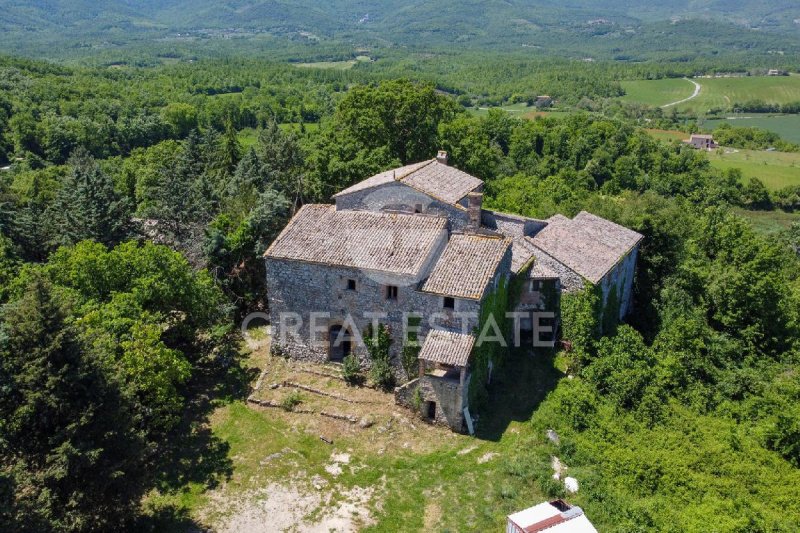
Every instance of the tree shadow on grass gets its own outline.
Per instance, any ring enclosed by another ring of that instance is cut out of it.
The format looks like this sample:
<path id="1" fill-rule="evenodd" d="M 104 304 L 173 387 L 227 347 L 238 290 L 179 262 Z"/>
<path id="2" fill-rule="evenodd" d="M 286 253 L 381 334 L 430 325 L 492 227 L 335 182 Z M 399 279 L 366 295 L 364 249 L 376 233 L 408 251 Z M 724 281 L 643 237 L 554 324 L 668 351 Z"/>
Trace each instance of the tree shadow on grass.
<path id="1" fill-rule="evenodd" d="M 250 392 L 251 383 L 257 378 L 258 369 L 247 366 L 243 355 L 236 355 L 224 361 L 217 360 L 200 368 L 185 394 L 189 400 L 179 425 L 168 438 L 169 443 L 156 460 L 155 488 L 163 495 L 175 494 L 187 491 L 190 484 L 201 485 L 204 490 L 216 488 L 221 482 L 229 480 L 233 473 L 233 462 L 229 456 L 230 445 L 215 435 L 211 429 L 209 417 L 216 408 L 234 401 L 246 399 Z M 202 531 L 206 529 L 192 520 L 186 508 L 166 505 L 152 510 L 142 517 L 142 528 L 158 531 Z"/>
<path id="2" fill-rule="evenodd" d="M 553 390 L 564 374 L 554 366 L 555 350 L 534 350 L 530 348 L 518 348 L 511 350 L 508 358 L 502 367 L 494 372 L 491 383 L 488 388 L 488 401 L 485 407 L 481 409 L 479 422 L 476 427 L 476 437 L 483 440 L 499 441 L 512 421 L 527 422 L 549 392 Z"/>
<path id="3" fill-rule="evenodd" d="M 180 508 L 173 505 L 166 505 L 155 509 L 151 509 L 149 513 L 139 518 L 133 525 L 132 530 L 142 532 L 152 532 L 165 533 L 170 532 L 191 533 L 208 531 L 208 528 L 199 523 L 190 517 L 188 511 L 184 508 Z"/>

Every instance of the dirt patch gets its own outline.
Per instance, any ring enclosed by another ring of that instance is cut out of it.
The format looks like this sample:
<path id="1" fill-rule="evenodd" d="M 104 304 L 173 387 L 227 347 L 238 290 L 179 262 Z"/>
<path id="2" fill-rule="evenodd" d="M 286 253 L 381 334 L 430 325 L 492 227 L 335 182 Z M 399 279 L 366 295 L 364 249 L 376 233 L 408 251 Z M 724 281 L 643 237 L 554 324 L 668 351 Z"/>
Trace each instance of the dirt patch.
<path id="1" fill-rule="evenodd" d="M 221 533 L 261 533 L 265 531 L 300 532 L 345 532 L 356 531 L 373 523 L 368 508 L 369 502 L 373 495 L 373 489 L 356 487 L 349 491 L 337 493 L 341 496 L 336 502 L 331 501 L 333 491 L 321 492 L 304 492 L 295 487 L 273 483 L 260 490 L 244 494 L 217 530 Z"/>
<path id="2" fill-rule="evenodd" d="M 433 531 L 442 519 L 442 510 L 438 503 L 434 502 L 430 502 L 425 506 L 424 523 L 423 531 Z"/>
<path id="3" fill-rule="evenodd" d="M 393 393 L 382 392 L 368 387 L 352 387 L 336 376 L 342 373 L 337 365 L 316 365 L 270 356 L 265 357 L 261 387 L 253 391 L 251 399 L 271 405 L 280 406 L 292 392 L 301 399 L 294 412 L 286 412 L 281 409 L 250 404 L 253 409 L 270 409 L 270 416 L 280 417 L 304 432 L 324 438 L 335 443 L 344 440 L 357 440 L 362 452 L 382 452 L 399 448 L 416 452 L 422 452 L 441 447 L 442 442 L 457 442 L 465 437 L 453 433 L 446 428 L 426 424 L 412 413 L 395 405 Z"/>
<path id="4" fill-rule="evenodd" d="M 498 453 L 492 452 L 488 452 L 483 455 L 477 460 L 478 464 L 482 464 L 486 463 L 499 455 Z"/>

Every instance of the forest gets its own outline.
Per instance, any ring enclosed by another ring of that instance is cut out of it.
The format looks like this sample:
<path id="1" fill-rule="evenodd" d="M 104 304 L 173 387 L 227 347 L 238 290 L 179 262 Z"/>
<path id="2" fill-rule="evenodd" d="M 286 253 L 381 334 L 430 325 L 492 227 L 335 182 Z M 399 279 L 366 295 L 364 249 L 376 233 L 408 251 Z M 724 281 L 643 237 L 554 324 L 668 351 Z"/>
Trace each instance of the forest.
<path id="1" fill-rule="evenodd" d="M 304 202 L 329 202 L 333 193 L 381 170 L 430 158 L 439 149 L 447 150 L 453 165 L 485 180 L 487 207 L 538 218 L 589 210 L 645 235 L 635 288 L 636 313 L 627 324 L 604 323 L 594 291 L 569 296 L 563 303 L 564 333 L 573 350 L 553 354 L 575 378 L 561 380 L 529 420 L 537 435 L 552 427 L 561 435 L 560 455 L 588 475 L 580 503 L 603 531 L 794 531 L 800 520 L 796 491 L 800 478 L 800 224 L 772 237 L 757 233 L 734 210 L 772 207 L 800 210 L 800 188 L 769 193 L 757 179 L 744 184 L 737 170 L 716 170 L 703 152 L 654 139 L 641 125 L 692 128 L 694 117 L 619 102 L 620 80 L 682 76 L 710 69 L 711 61 L 628 64 L 514 57 L 502 62 L 469 53 L 388 60 L 346 70 L 307 69 L 253 58 L 204 59 L 160 65 L 69 65 L 9 57 L 0 58 L 0 352 L 0 529 L 14 531 L 158 530 L 182 510 L 143 508 L 146 494 L 178 492 L 205 468 L 192 453 L 225 454 L 225 446 L 202 422 L 216 406 L 242 399 L 254 376 L 241 357 L 238 324 L 247 313 L 264 309 L 267 299 L 262 252 Z M 506 458 L 504 480 L 519 487 L 532 484 L 551 497 L 564 495 L 541 466 L 550 458 L 520 451 Z M 550 93 L 575 112 L 527 120 L 495 109 L 476 116 L 468 108 L 527 99 Z M 742 128 L 721 127 L 714 134 L 732 146 L 764 148 L 784 141 Z M 720 60 L 716 68 L 753 66 L 735 57 Z"/>

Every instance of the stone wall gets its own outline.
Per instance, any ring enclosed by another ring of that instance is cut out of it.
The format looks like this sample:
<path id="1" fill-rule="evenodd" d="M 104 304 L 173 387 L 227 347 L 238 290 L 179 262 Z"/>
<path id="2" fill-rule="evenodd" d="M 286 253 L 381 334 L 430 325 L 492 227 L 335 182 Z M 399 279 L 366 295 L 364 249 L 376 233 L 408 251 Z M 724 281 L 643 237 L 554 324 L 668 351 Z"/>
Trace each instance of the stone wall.
<path id="1" fill-rule="evenodd" d="M 421 413 L 416 413 L 425 417 L 430 402 L 436 402 L 435 418 L 431 422 L 449 427 L 454 431 L 461 432 L 465 431 L 465 422 L 462 410 L 468 406 L 467 401 L 470 376 L 468 375 L 463 389 L 457 380 L 426 375 L 421 378 L 415 379 L 395 389 L 395 400 L 397 404 L 415 411 L 414 398 L 418 390 L 422 400 Z"/>
<path id="2" fill-rule="evenodd" d="M 298 359 L 319 362 L 328 361 L 330 342 L 328 331 L 331 326 L 338 325 L 348 326 L 354 334 L 362 335 L 376 314 L 381 314 L 375 320 L 389 327 L 392 339 L 390 350 L 396 367 L 400 367 L 398 356 L 402 349 L 405 327 L 410 313 L 419 314 L 423 317 L 419 331 L 420 342 L 432 326 L 440 328 L 469 332 L 478 325 L 479 301 L 455 298 L 455 310 L 443 310 L 443 296 L 418 291 L 419 283 L 413 279 L 343 267 L 267 258 L 266 265 L 270 315 L 273 332 L 273 343 L 288 350 L 291 356 Z M 281 313 L 297 313 L 303 319 L 295 337 L 286 325 L 294 324 L 292 320 L 281 321 Z M 354 351 L 368 367 L 366 348 L 357 342 Z M 386 300 L 386 285 L 397 285 L 397 300 Z M 348 280 L 355 281 L 356 290 L 348 290 Z M 432 264 L 441 252 L 437 251 L 430 260 Z M 317 329 L 312 333 L 312 317 L 316 322 Z"/>
<path id="3" fill-rule="evenodd" d="M 534 252 L 535 260 L 540 262 L 545 265 L 558 274 L 560 281 L 560 287 L 563 292 L 575 292 L 579 291 L 585 287 L 585 280 L 578 274 L 553 258 L 543 251 L 536 247 L 532 247 Z"/>
<path id="4" fill-rule="evenodd" d="M 486 210 L 482 210 L 482 223 L 486 228 L 494 230 L 505 236 L 513 238 L 518 238 L 526 236 L 533 236 L 546 226 L 547 222 L 540 220 Z"/>
<path id="5" fill-rule="evenodd" d="M 603 296 L 603 306 L 607 303 L 610 292 L 612 288 L 616 288 L 618 295 L 620 319 L 624 319 L 632 310 L 632 301 L 633 285 L 638 254 L 638 245 L 632 251 L 618 262 L 604 277 L 600 283 Z"/>

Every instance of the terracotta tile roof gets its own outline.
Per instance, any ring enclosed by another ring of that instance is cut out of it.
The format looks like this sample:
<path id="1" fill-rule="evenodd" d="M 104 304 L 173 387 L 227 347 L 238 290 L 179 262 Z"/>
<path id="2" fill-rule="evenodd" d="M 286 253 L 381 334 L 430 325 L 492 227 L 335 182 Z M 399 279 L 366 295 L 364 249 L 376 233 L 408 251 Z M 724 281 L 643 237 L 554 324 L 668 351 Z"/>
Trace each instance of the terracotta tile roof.
<path id="1" fill-rule="evenodd" d="M 386 171 L 375 175 L 351 186 L 333 195 L 334 198 L 340 196 L 394 182 L 400 180 L 407 175 L 420 168 L 431 163 L 430 160 Z"/>
<path id="2" fill-rule="evenodd" d="M 433 160 L 428 164 L 409 174 L 401 180 L 403 183 L 450 204 L 455 204 L 469 193 L 483 184 L 481 180 L 449 165 Z"/>
<path id="3" fill-rule="evenodd" d="M 483 181 L 451 166 L 441 163 L 435 159 L 433 159 L 380 173 L 339 192 L 334 197 L 344 195 L 382 185 L 395 181 L 400 182 L 440 200 L 450 204 L 455 204 L 469 193 L 482 185 Z"/>
<path id="4" fill-rule="evenodd" d="M 467 234 L 453 234 L 428 279 L 422 287 L 422 291 L 462 298 L 477 299 L 482 298 L 506 251 L 511 243 L 511 239 Z"/>
<path id="5" fill-rule="evenodd" d="M 548 226 L 531 238 L 526 238 L 529 242 L 591 282 L 597 284 L 643 237 L 639 233 L 587 212 L 581 212 L 573 220 L 557 215 L 548 220 Z"/>
<path id="6" fill-rule="evenodd" d="M 447 218 L 422 215 L 379 213 L 363 211 L 337 211 L 333 205 L 308 204 L 302 207 L 266 252 L 265 257 L 294 260 L 402 274 L 418 275 L 439 241 L 446 234 Z"/>
<path id="7" fill-rule="evenodd" d="M 441 330 L 432 329 L 428 333 L 418 356 L 420 360 L 431 362 L 463 367 L 467 366 L 474 344 L 476 338 L 472 335 Z"/>
<path id="8" fill-rule="evenodd" d="M 529 262 L 533 257 L 534 252 L 533 250 L 533 246 L 527 242 L 524 238 L 518 238 L 513 240 L 512 247 L 512 261 L 511 268 L 513 273 L 516 274 L 520 272 Z"/>
<path id="9" fill-rule="evenodd" d="M 556 279 L 561 277 L 558 272 L 546 264 L 545 264 L 540 261 L 535 261 L 533 267 L 530 272 L 530 278 L 537 279 Z"/>

